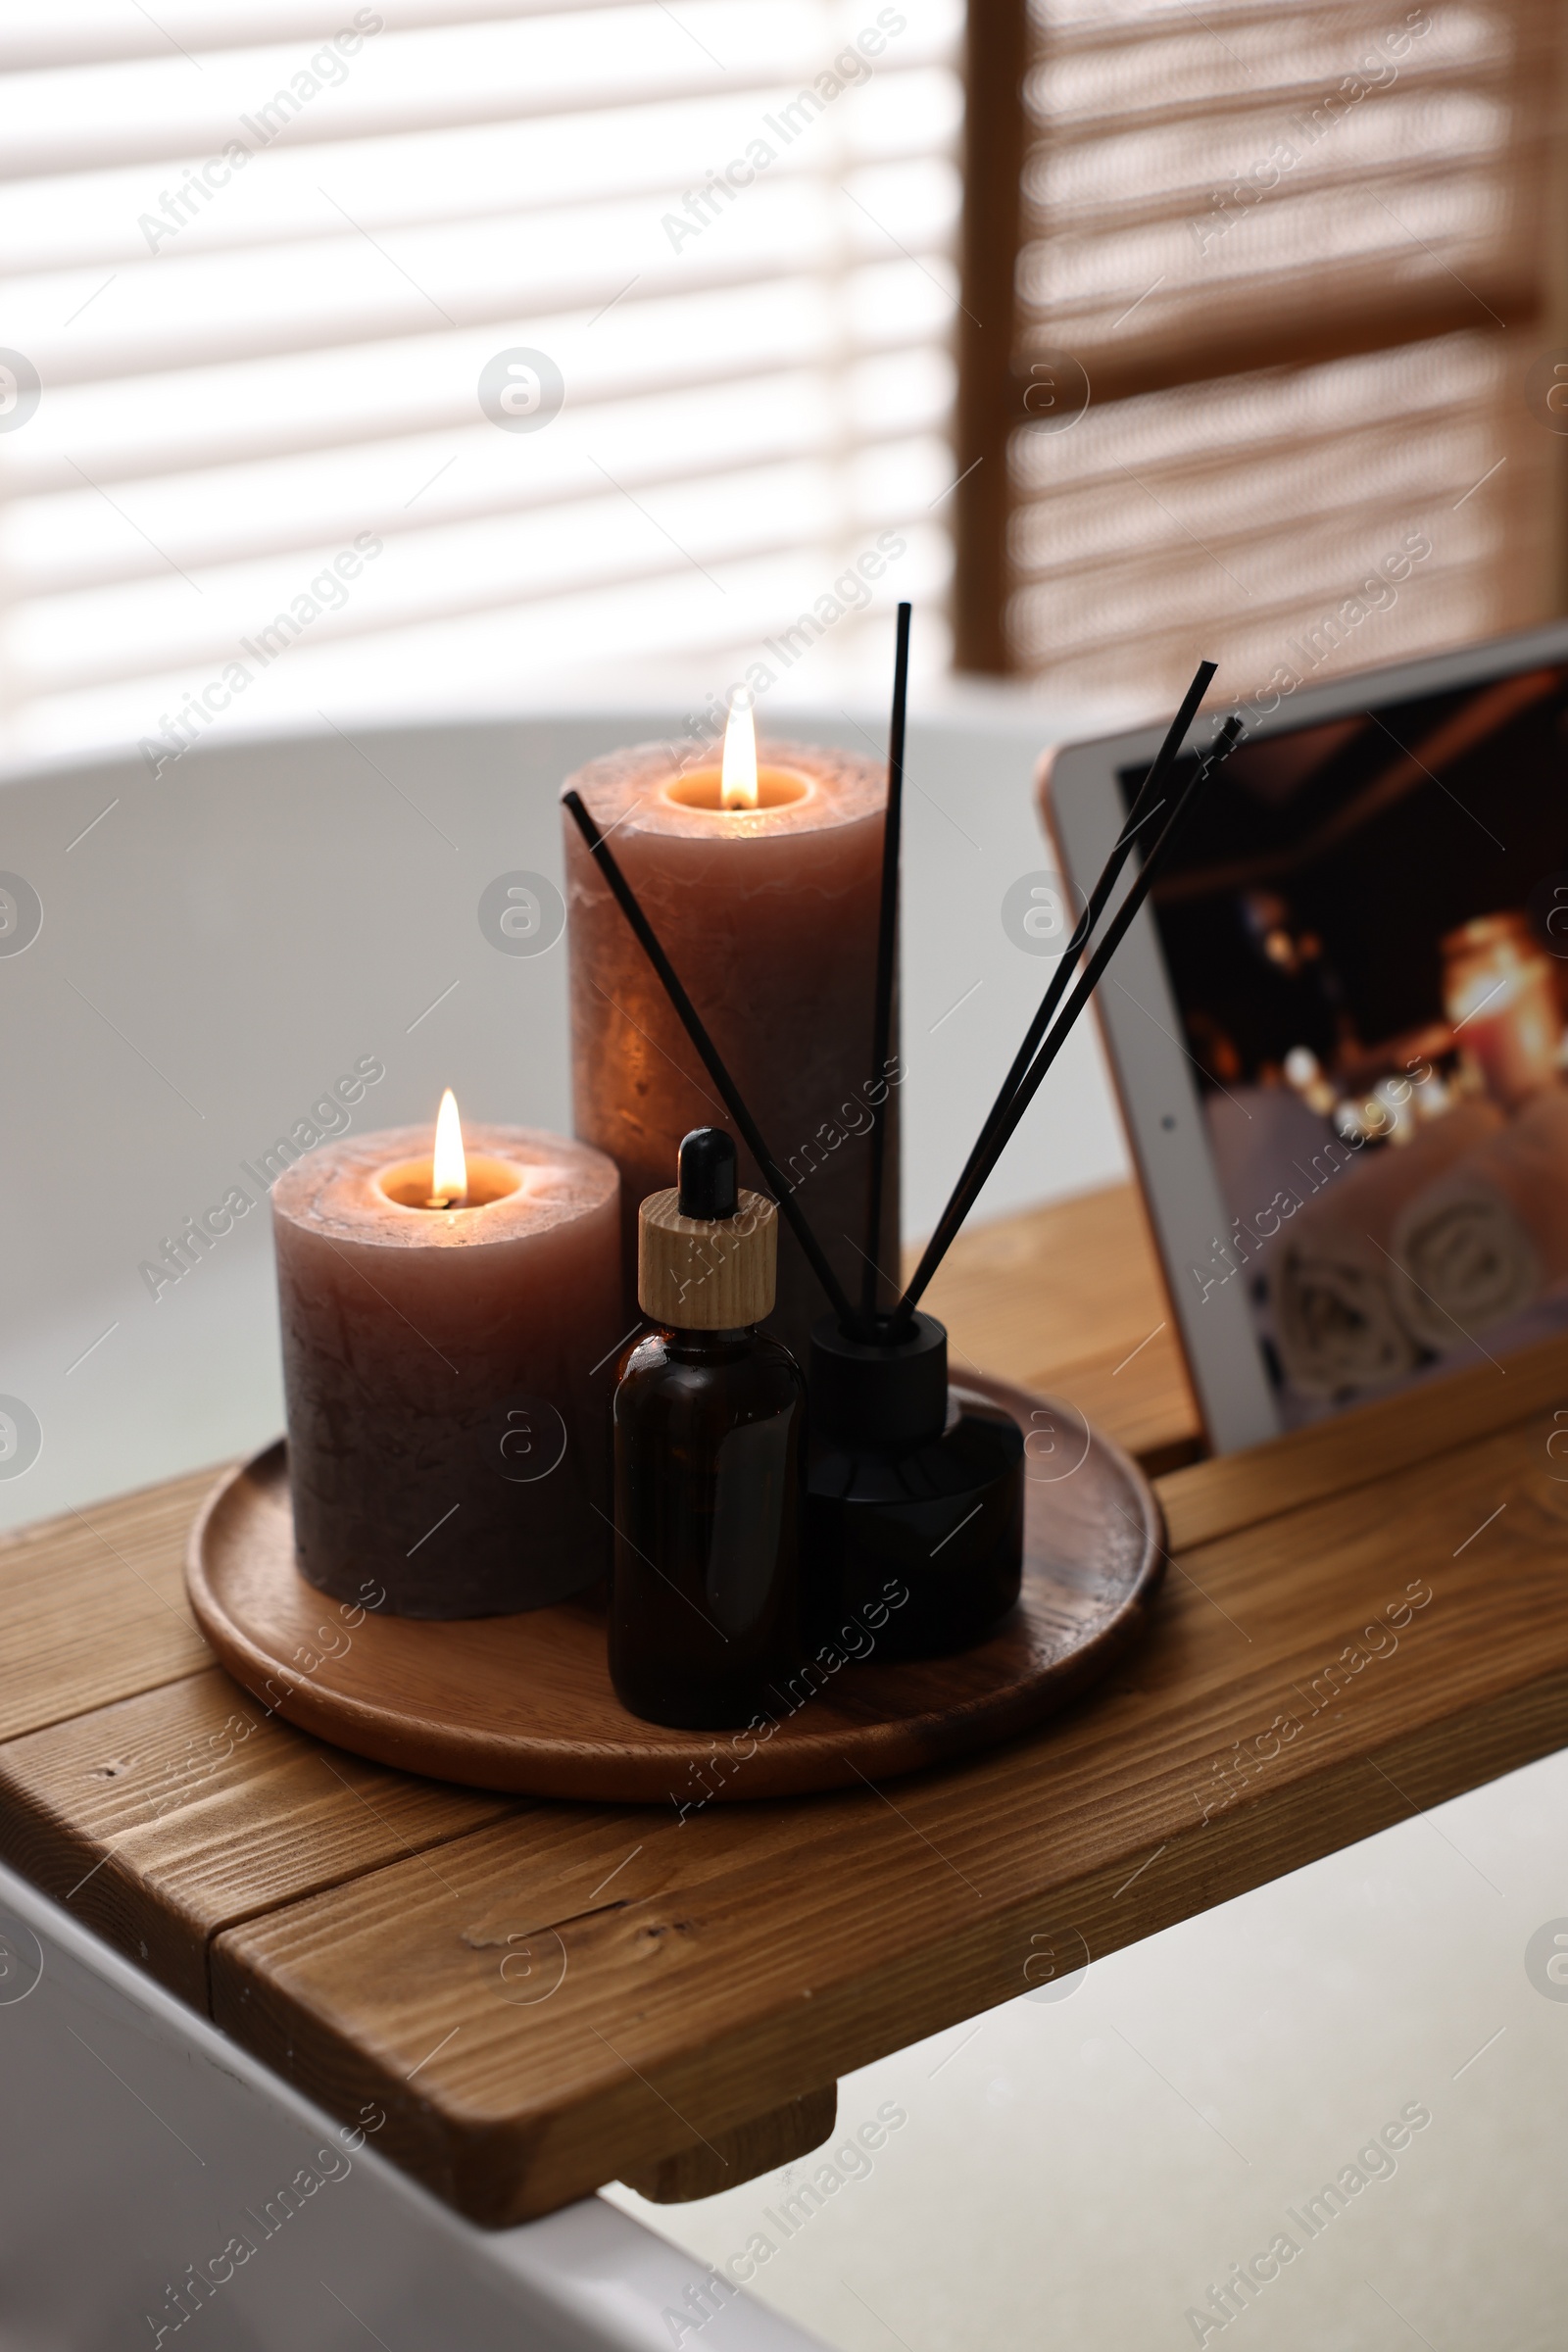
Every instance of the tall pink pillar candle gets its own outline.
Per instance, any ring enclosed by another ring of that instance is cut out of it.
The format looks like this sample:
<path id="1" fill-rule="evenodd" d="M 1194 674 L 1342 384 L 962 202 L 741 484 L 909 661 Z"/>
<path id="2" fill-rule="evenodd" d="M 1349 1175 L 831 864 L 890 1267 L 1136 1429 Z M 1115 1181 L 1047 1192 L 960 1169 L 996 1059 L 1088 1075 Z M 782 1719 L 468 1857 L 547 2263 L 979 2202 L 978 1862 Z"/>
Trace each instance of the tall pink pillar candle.
<path id="1" fill-rule="evenodd" d="M 830 749 L 775 741 L 759 747 L 759 806 L 723 808 L 717 758 L 666 745 L 636 746 L 592 762 L 570 779 L 610 844 L 851 1298 L 859 1297 L 868 1214 L 872 1125 L 888 1122 L 880 1260 L 889 1277 L 898 1265 L 900 1059 L 872 1070 L 873 996 L 887 772 L 882 763 Z M 576 1131 L 620 1168 L 625 1295 L 635 1300 L 636 1217 L 641 1200 L 672 1183 L 680 1137 L 698 1125 L 733 1123 L 571 820 L 565 819 Z M 799 1246 L 780 1220 L 777 1305 L 767 1326 L 805 1362 L 811 1323 L 829 1308 Z M 769 1189 L 742 1145 L 742 1184 Z"/>
<path id="2" fill-rule="evenodd" d="M 617 1173 L 608 1158 L 582 1144 L 517 1127 L 478 1127 L 468 1131 L 466 1205 L 432 1208 L 432 1130 L 412 1126 L 324 1145 L 289 1167 L 271 1191 L 298 1565 L 309 1582 L 338 1598 L 358 1598 L 368 1578 L 384 1586 L 390 1613 L 431 1619 L 516 1612 L 555 1601 L 592 1582 L 607 1567 L 608 1408 L 621 1320 Z"/>

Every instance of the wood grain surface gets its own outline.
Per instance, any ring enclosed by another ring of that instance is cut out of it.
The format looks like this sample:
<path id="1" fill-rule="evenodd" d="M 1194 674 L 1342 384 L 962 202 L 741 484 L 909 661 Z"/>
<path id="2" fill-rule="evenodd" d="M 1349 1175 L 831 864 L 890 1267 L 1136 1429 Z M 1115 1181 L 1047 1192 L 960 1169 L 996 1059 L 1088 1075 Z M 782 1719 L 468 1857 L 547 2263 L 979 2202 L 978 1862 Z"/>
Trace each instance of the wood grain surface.
<path id="1" fill-rule="evenodd" d="M 827 2140 L 836 2129 L 838 2106 L 837 2084 L 806 2093 L 711 2141 L 701 2141 L 639 2172 L 626 2183 L 652 2202 L 672 2203 L 702 2199 L 799 2159 Z"/>
<path id="2" fill-rule="evenodd" d="M 883 1665 L 876 1655 L 877 1625 L 845 1627 L 833 1671 L 803 1672 L 776 1690 L 772 1711 L 732 1734 L 683 1731 L 640 1721 L 619 1703 L 609 1679 L 604 1612 L 583 1599 L 509 1617 L 429 1622 L 338 1607 L 298 1575 L 283 1445 L 225 1478 L 193 1527 L 186 1574 L 193 1612 L 219 1658 L 263 1706 L 343 1747 L 398 1767 L 470 1785 L 548 1796 L 666 1805 L 685 1797 L 751 1802 L 904 1774 L 1016 1735 L 1054 1711 L 1105 1671 L 1141 1632 L 1165 1560 L 1158 1507 L 1144 1476 L 1073 1409 L 975 1376 L 976 1386 L 1014 1414 L 1025 1434 L 1024 1579 L 1019 1603 L 991 1637 L 954 1657 Z"/>
<path id="3" fill-rule="evenodd" d="M 1381 1399 L 1238 1453 L 1203 1462 L 1161 1479 L 1159 1492 L 1173 1547 L 1182 1548 L 1310 1501 L 1325 1492 L 1377 1483 L 1389 1473 L 1439 1451 L 1512 1426 L 1568 1398 L 1565 1342 L 1551 1338 L 1500 1363 L 1494 1362 Z"/>
<path id="4" fill-rule="evenodd" d="M 209 1663 L 209 1654 L 191 1616 L 183 1586 L 183 1555 L 190 1519 L 213 1485 L 209 1471 L 58 1518 L 0 1540 L 0 1740 L 77 1714 L 89 1707 L 174 1680 Z"/>
<path id="5" fill-rule="evenodd" d="M 546 2210 L 615 2168 L 643 2165 L 836 2075 L 1419 1810 L 1568 1740 L 1568 1614 L 1560 1606 L 1568 1514 L 1547 1451 L 1547 1413 L 1465 1446 L 1446 1446 L 1385 1480 L 1259 1520 L 1180 1556 L 1155 1605 L 1153 1632 L 1089 1701 L 1012 1745 L 903 1784 L 801 1802 L 666 1817 L 541 1808 L 443 1847 L 438 1887 L 416 1864 L 400 1864 L 220 1936 L 214 1954 L 214 2012 L 227 2028 L 344 2115 L 371 2096 L 388 2111 L 387 2149 L 479 2220 L 497 2224 Z"/>
<path id="6" fill-rule="evenodd" d="M 507 1811 L 507 1800 L 392 1773 L 301 1736 L 268 1714 L 224 1674 L 212 1669 L 0 1745 L 0 1856 L 100 1935 L 198 2007 L 208 2006 L 207 1952 L 212 1935 L 236 1921 L 450 1838 Z"/>
<path id="7" fill-rule="evenodd" d="M 212 2011 L 227 2030 L 341 2117 L 378 2097 L 389 2119 L 376 2143 L 481 2221 L 544 2212 L 612 2177 L 654 2171 L 868 2061 L 1568 1742 L 1568 1482 L 1546 1446 L 1568 1411 L 1568 1343 L 1555 1343 L 1231 1458 L 1161 1479 L 1171 1559 L 1147 1637 L 1085 1701 L 1006 1746 L 907 1779 L 812 1798 L 649 1808 L 478 1797 L 330 1756 L 352 1787 L 316 1799 L 326 1749 L 271 1719 L 198 1775 L 189 1761 L 250 1706 L 205 1659 L 183 1619 L 178 1564 L 203 1479 L 90 1507 L 1 1545 L 0 1841 L 32 1877 Z M 1166 1334 L 1116 1368 L 1163 1317 L 1163 1300 L 1127 1280 L 1127 1206 L 1112 1196 L 1064 1225 L 1054 1208 L 1034 1272 L 1029 1234 L 989 1234 L 954 1318 L 960 1357 L 1054 1381 L 1049 1350 L 1094 1368 L 1129 1425 L 1158 1423 L 1157 1387 L 1134 1392 Z M 1097 1353 L 1096 1297 L 1108 1302 Z"/>

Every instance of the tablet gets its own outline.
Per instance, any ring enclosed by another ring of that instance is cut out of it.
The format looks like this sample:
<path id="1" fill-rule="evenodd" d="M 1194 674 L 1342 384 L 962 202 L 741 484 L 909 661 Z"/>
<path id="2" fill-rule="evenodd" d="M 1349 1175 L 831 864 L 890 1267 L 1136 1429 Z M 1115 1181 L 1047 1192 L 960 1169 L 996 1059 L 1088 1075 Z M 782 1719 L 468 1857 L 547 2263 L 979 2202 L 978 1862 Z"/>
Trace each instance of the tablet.
<path id="1" fill-rule="evenodd" d="M 1568 622 L 1314 688 L 1282 666 L 1268 693 L 1237 703 L 1250 732 L 1188 819 L 1163 873 L 1097 995 L 1099 1014 L 1209 1446 L 1224 1452 L 1468 1363 L 1493 1360 L 1568 1324 Z M 1157 727 L 1058 751 L 1043 783 L 1043 803 L 1073 897 L 1090 889 L 1163 731 Z"/>

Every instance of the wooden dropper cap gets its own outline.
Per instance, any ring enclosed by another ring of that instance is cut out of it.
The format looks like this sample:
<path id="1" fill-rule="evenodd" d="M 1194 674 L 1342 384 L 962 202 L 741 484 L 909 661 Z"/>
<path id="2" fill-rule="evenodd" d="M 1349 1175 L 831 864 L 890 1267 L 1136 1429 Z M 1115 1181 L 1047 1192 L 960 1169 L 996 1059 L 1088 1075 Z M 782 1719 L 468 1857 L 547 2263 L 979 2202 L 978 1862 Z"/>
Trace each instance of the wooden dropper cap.
<path id="1" fill-rule="evenodd" d="M 776 1290 L 777 1208 L 767 1196 L 738 1189 L 734 1140 L 722 1129 L 703 1128 L 690 1132 L 679 1147 L 679 1185 L 645 1198 L 639 1211 L 638 1298 L 644 1312 L 662 1325 L 695 1330 L 740 1329 L 757 1323 L 772 1311 Z"/>

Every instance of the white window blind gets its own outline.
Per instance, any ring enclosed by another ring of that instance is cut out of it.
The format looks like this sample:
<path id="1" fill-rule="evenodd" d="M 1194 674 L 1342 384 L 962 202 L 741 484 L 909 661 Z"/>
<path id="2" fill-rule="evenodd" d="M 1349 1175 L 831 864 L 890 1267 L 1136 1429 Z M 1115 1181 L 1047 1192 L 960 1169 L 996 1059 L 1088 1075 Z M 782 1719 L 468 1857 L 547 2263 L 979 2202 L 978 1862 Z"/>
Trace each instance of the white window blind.
<path id="1" fill-rule="evenodd" d="M 759 661 L 814 697 L 858 671 L 873 605 L 940 594 L 947 576 L 958 89 L 956 0 L 576 0 L 556 7 L 451 0 L 218 6 L 206 0 L 59 0 L 0 9 L 0 725 L 10 754 L 327 712 L 658 692 L 691 710 Z M 803 612 L 813 615 L 808 654 L 768 654 Z"/>

